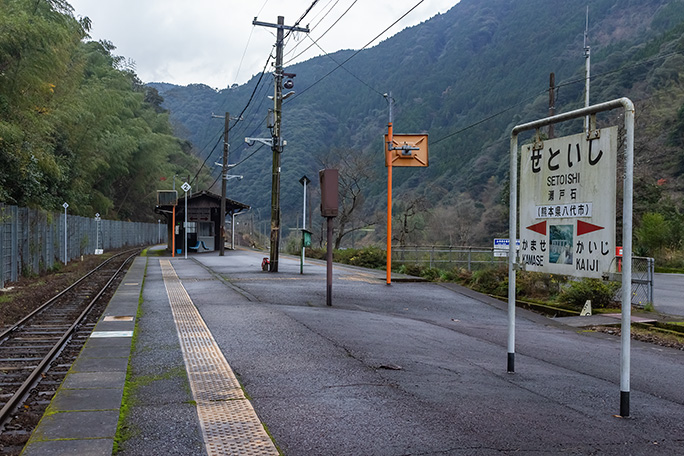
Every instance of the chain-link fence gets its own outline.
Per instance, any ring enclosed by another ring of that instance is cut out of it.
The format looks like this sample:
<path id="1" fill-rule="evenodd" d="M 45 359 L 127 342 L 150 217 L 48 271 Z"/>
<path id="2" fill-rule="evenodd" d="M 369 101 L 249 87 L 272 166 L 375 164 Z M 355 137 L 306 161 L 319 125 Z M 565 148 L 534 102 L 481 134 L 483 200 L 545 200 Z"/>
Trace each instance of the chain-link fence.
<path id="1" fill-rule="evenodd" d="M 644 307 L 648 304 L 653 304 L 654 300 L 653 298 L 654 294 L 653 290 L 654 286 L 654 259 L 643 257 L 633 257 L 632 266 L 632 283 L 631 304 L 640 307 Z"/>
<path id="2" fill-rule="evenodd" d="M 155 244 L 166 241 L 166 229 L 161 230 L 159 224 L 105 220 L 71 215 L 67 215 L 65 223 L 65 213 L 52 213 L 43 211 L 0 204 L 0 288 L 4 287 L 6 282 L 16 282 L 21 274 L 41 273 L 53 267 L 56 263 L 68 261 L 83 255 L 95 253 L 96 249 L 115 249 L 126 246 L 139 246 Z"/>

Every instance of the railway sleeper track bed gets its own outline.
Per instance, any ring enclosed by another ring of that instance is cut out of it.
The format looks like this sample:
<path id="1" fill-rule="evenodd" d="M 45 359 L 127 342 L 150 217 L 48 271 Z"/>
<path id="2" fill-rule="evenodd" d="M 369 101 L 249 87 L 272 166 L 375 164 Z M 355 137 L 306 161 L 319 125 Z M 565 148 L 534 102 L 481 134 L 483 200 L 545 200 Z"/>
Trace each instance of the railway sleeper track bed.
<path id="1" fill-rule="evenodd" d="M 114 255 L 86 274 L 73 284 L 47 301 L 14 325 L 0 334 L 0 455 L 18 455 L 22 450 L 70 368 L 78 356 L 135 256 L 139 253 L 139 248 Z"/>

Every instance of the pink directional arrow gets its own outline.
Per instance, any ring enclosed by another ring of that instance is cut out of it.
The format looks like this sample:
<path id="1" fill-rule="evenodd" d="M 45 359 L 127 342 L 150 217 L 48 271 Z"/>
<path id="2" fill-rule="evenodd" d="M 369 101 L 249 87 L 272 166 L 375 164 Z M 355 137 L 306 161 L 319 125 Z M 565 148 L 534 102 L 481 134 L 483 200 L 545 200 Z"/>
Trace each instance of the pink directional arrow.
<path id="1" fill-rule="evenodd" d="M 604 229 L 605 227 L 600 226 L 592 224 L 578 220 L 577 223 L 577 234 L 578 236 L 596 231 Z"/>
<path id="2" fill-rule="evenodd" d="M 547 223 L 548 222 L 544 221 L 527 227 L 527 229 L 536 232 L 540 234 L 545 235 L 547 234 Z"/>

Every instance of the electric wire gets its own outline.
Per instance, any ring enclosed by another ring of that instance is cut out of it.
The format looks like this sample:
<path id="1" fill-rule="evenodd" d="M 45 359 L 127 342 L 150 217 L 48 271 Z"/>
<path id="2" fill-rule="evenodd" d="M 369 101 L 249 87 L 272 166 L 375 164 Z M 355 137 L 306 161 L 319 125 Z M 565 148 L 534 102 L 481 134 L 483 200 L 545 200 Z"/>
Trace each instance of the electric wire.
<path id="1" fill-rule="evenodd" d="M 235 76 L 233 84 L 236 84 L 241 70 L 242 65 L 252 37 L 254 30 L 257 27 L 253 25 L 250 31 L 245 48 L 243 51 L 237 70 Z"/>
<path id="2" fill-rule="evenodd" d="M 352 4 L 345 10 L 335 22 L 318 37 L 319 40 L 325 36 L 349 11 L 357 2 L 359 0 L 354 0 Z M 313 43 L 302 51 L 287 61 L 285 65 L 289 64 L 311 48 L 317 42 L 312 39 Z"/>
<path id="3" fill-rule="evenodd" d="M 236 167 L 238 166 L 250 158 L 258 152 L 265 146 L 262 143 L 259 147 L 246 157 L 241 160 L 235 164 L 234 165 L 231 169 Z M 207 188 L 211 189 L 216 184 L 218 180 L 222 177 L 223 173 L 221 171 L 211 185 Z"/>
<path id="4" fill-rule="evenodd" d="M 251 103 L 254 98 L 255 94 L 258 89 L 260 85 L 267 68 L 268 64 L 273 57 L 273 55 L 269 54 L 263 69 L 251 95 L 248 101 L 245 106 L 237 117 L 239 120 L 243 115 Z M 209 153 L 206 157 L 190 183 L 191 186 L 197 178 L 199 174 L 204 167 L 207 161 L 211 156 L 223 137 L 224 130 L 223 128 L 217 142 Z M 237 125 L 237 121 L 231 128 L 229 125 L 229 132 Z"/>
<path id="5" fill-rule="evenodd" d="M 261 73 L 256 85 L 247 103 L 241 112 L 238 116 L 238 118 L 242 118 L 243 115 L 247 109 L 251 104 L 258 89 L 260 85 L 264 75 L 266 73 L 266 69 L 268 64 L 273 57 L 271 53 L 268 58 L 264 67 L 264 69 Z M 293 27 L 297 27 L 300 22 L 305 18 L 312 9 L 318 2 L 318 0 L 314 0 L 311 4 L 298 20 Z M 382 32 L 380 35 L 384 33 L 388 30 L 400 20 L 412 11 L 425 0 L 421 0 L 417 5 L 412 8 L 398 20 L 393 24 Z M 380 92 L 378 92 L 363 81 L 354 75 L 353 74 L 351 75 L 357 78 L 357 79 L 378 93 Z M 358 0 L 355 0 L 349 8 L 344 12 L 342 16 L 344 16 L 349 10 Z M 237 123 L 230 127 L 229 128 L 229 133 L 237 124 Z M 292 30 L 291 31 L 290 29 L 285 37 L 286 39 L 290 34 Z M 371 44 L 372 42 L 371 40 L 364 48 Z M 206 158 L 202 166 L 206 163 L 208 157 Z M 333 24 L 334 26 L 338 21 L 339 23 L 339 19 Z M 249 155 L 248 158 L 255 154 L 254 153 Z M 199 169 L 197 175 L 201 169 L 201 168 Z M 214 182 L 215 183 L 211 185 L 213 186 L 216 183 Z M 376 37 L 373 41 L 375 41 Z M 263 104 L 263 99 L 262 102 Z M 213 154 L 213 149 L 212 152 Z"/>
<path id="6" fill-rule="evenodd" d="M 251 124 L 248 123 L 246 124 L 243 123 L 241 129 L 235 133 L 239 138 L 242 134 Z M 231 152 L 234 154 L 239 154 L 244 147 L 246 143 L 241 143 L 235 150 Z M 222 168 L 222 166 L 215 163 L 210 167 L 210 174 L 213 174 L 214 170 L 218 168 Z M 261 97 L 262 100 L 258 106 L 251 111 L 260 111 L 262 105 L 266 97 Z M 258 125 L 249 136 L 253 136 L 257 132 L 260 127 Z M 215 160 L 221 161 L 221 154 L 218 155 Z M 209 187 L 210 190 L 215 184 L 216 179 Z M 229 131 L 238 124 L 237 123 L 230 127 L 229 126 Z M 260 125 L 265 119 L 262 119 L 259 124 Z"/>
<path id="7" fill-rule="evenodd" d="M 310 33 L 314 31 L 325 19 L 333 10 L 336 7 L 340 0 L 336 0 L 334 4 L 327 11 L 321 19 L 317 23 L 310 27 Z M 300 41 L 291 49 L 285 53 L 285 56 L 288 56 L 296 52 L 299 46 L 303 41 Z M 306 48 L 306 49 L 284 63 L 284 66 L 288 64 L 298 57 L 307 50 L 310 49 L 311 45 Z M 334 26 L 346 13 L 346 10 L 340 18 L 338 18 L 332 26 L 327 29 L 319 39 L 326 34 L 328 30 Z M 352 4 L 347 10 L 348 11 L 358 0 L 354 0 Z M 330 0 L 328 4 L 321 12 L 324 11 L 327 6 L 334 0 Z"/>
<path id="8" fill-rule="evenodd" d="M 268 64 L 273 57 L 270 53 L 269 56 L 256 84 L 254 89 L 247 103 L 238 116 L 236 117 L 241 118 L 253 100 L 256 92 L 260 85 L 264 75 L 266 74 L 266 69 Z M 232 127 L 228 129 L 230 130 Z"/>
<path id="9" fill-rule="evenodd" d="M 234 80 L 234 85 L 237 81 L 247 51 L 255 28 L 254 24 L 248 37 L 246 45 L 241 57 L 236 74 Z M 269 0 L 265 0 L 258 12 L 257 17 L 262 12 Z"/>
<path id="10" fill-rule="evenodd" d="M 366 48 L 399 22 L 424 2 L 424 0 L 421 0 L 416 4 L 384 30 L 374 38 L 370 41 L 363 47 L 357 51 L 351 56 L 335 68 L 313 84 L 298 94 L 293 97 L 288 101 L 290 101 L 298 96 L 302 94 L 314 86 L 319 82 L 324 79 L 335 71 L 341 67 L 359 53 Z M 256 91 L 262 79 L 265 72 L 266 67 L 264 67 L 259 80 L 247 104 L 241 113 L 238 117 L 242 117 L 247 108 L 251 103 L 254 97 Z M 311 10 L 319 0 L 314 0 L 310 6 L 295 24 L 294 27 L 296 27 Z M 356 76 L 351 73 L 350 71 L 345 68 L 349 73 L 365 85 L 366 85 L 370 88 L 375 92 L 382 96 L 384 95 L 376 90 Z M 267 65 L 272 57 L 272 53 L 267 60 Z M 320 47 L 316 42 L 312 39 L 316 45 Z M 255 154 L 251 154 L 246 158 L 250 157 Z M 233 128 L 230 126 L 229 131 Z M 348 8 L 344 14 L 350 9 Z M 357 2 L 355 1 L 352 6 Z M 322 48 L 320 49 L 325 52 Z M 331 59 L 331 57 L 326 53 Z"/>
<path id="11" fill-rule="evenodd" d="M 321 9 L 312 19 L 312 21 L 315 21 L 327 8 L 327 11 L 319 21 L 314 25 L 309 28 L 312 30 L 323 21 L 328 14 L 332 11 L 339 2 L 340 0 L 328 0 L 328 3 L 324 6 Z M 328 10 L 328 6 L 334 1 L 334 3 Z"/>
<path id="12" fill-rule="evenodd" d="M 306 17 L 313 7 L 317 4 L 319 0 L 314 0 L 311 4 L 298 20 L 297 20 L 293 26 L 289 29 L 288 30 L 283 39 L 283 41 L 288 38 L 288 36 L 292 33 L 294 28 L 298 27 L 302 20 Z"/>
<path id="13" fill-rule="evenodd" d="M 221 141 L 222 139 L 222 135 L 221 135 L 212 149 L 204 160 L 202 164 L 189 184 L 193 185 L 199 174 L 205 165 L 207 161 L 212 155 L 214 151 Z"/>
<path id="14" fill-rule="evenodd" d="M 246 143 L 242 142 L 235 152 L 236 154 L 242 152 L 242 150 L 246 147 Z M 248 158 L 254 155 L 254 153 L 253 153 L 248 156 L 248 157 L 241 160 L 236 163 L 234 167 L 236 167 L 241 164 Z M 250 137 L 251 137 L 256 134 L 260 127 L 261 126 L 257 126 L 252 132 L 249 136 Z M 265 120 L 269 116 L 267 115 L 263 120 Z"/>
<path id="15" fill-rule="evenodd" d="M 601 77 L 606 76 L 620 72 L 628 69 L 635 68 L 644 64 L 651 63 L 658 60 L 663 59 L 676 55 L 682 55 L 682 52 L 674 51 L 636 62 L 632 64 L 623 66 L 613 70 L 593 74 L 590 76 L 590 80 Z M 586 77 L 583 77 L 568 81 L 560 84 L 556 87 L 560 87 L 586 81 Z"/>
<path id="16" fill-rule="evenodd" d="M 319 45 L 317 41 L 312 38 L 308 35 L 306 37 L 313 41 L 313 45 L 315 45 L 329 58 L 336 64 L 338 65 L 349 74 L 360 82 L 367 87 L 379 95 L 384 96 L 384 94 L 376 89 L 366 82 L 360 78 L 348 69 L 340 64 L 337 60 L 328 53 Z"/>
<path id="17" fill-rule="evenodd" d="M 411 8 L 380 33 L 361 48 L 355 52 L 349 57 L 340 64 L 308 87 L 303 90 L 299 93 L 292 97 L 289 101 L 291 101 L 305 93 L 309 90 L 314 87 L 325 79 L 364 50 L 388 31 L 424 2 L 424 0 L 421 0 Z"/>
<path id="18" fill-rule="evenodd" d="M 425 0 L 421 0 L 389 26 L 360 49 L 358 50 L 343 62 L 339 63 L 322 48 L 316 40 L 307 35 L 312 42 L 312 44 L 287 62 L 288 63 L 295 59 L 311 47 L 315 45 L 338 65 L 335 68 L 289 100 L 289 101 L 306 92 L 341 67 L 355 78 L 375 92 L 381 95 L 384 95 L 359 78 L 350 71 L 343 67 L 347 62 L 364 50 L 421 4 Z M 511 110 L 547 92 L 548 88 L 535 94 L 525 98 L 515 103 L 504 109 L 464 127 L 456 131 L 434 141 L 431 141 L 431 145 L 435 145 L 450 138 L 482 124 Z M 624 66 L 617 69 L 592 75 L 589 80 L 594 79 L 623 71 L 631 68 L 675 55 L 680 54 L 680 52 L 672 52 L 638 62 L 628 66 Z M 583 77 L 557 84 L 553 89 L 558 90 L 562 87 L 585 81 L 587 79 Z M 339 21 L 358 0 L 355 0 L 349 8 L 336 20 L 334 24 L 325 31 L 318 39 L 322 38 L 332 27 L 336 25 Z M 235 165 L 242 164 L 258 152 L 263 146 L 260 147 Z M 243 112 L 247 109 L 253 98 L 257 88 L 265 71 L 265 67 L 259 81 L 252 94 L 248 103 Z M 298 25 L 318 1 L 315 0 L 312 4 L 297 22 Z M 267 65 L 272 57 L 271 55 L 267 61 Z"/>
<path id="19" fill-rule="evenodd" d="M 503 114 L 520 105 L 547 93 L 549 89 L 544 89 L 498 112 L 464 127 L 457 131 L 447 135 L 434 141 L 430 141 L 430 145 L 433 146 L 443 141 L 466 131 Z M 590 80 L 596 79 L 620 72 L 629 69 L 661 59 L 682 53 L 675 51 L 644 60 L 612 70 L 600 73 L 596 73 L 590 76 Z M 560 83 L 553 87 L 553 90 L 557 90 L 562 87 L 585 82 L 586 78 L 582 77 Z"/>

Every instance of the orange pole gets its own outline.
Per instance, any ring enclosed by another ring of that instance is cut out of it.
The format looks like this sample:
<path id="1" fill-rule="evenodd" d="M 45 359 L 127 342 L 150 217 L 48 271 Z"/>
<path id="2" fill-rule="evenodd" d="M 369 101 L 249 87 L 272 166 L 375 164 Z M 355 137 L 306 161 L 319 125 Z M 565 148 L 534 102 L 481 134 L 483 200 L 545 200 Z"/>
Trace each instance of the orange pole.
<path id="1" fill-rule="evenodd" d="M 171 232 L 172 238 L 172 257 L 175 257 L 175 204 L 173 207 L 172 214 L 173 212 L 172 219 L 172 234 Z"/>
<path id="2" fill-rule="evenodd" d="M 388 141 L 386 161 L 388 172 L 388 195 L 387 218 L 387 256 L 386 279 L 387 285 L 391 285 L 391 248 L 392 226 L 392 156 L 392 152 L 388 147 L 392 145 L 393 137 L 393 131 L 392 122 L 388 122 Z"/>

